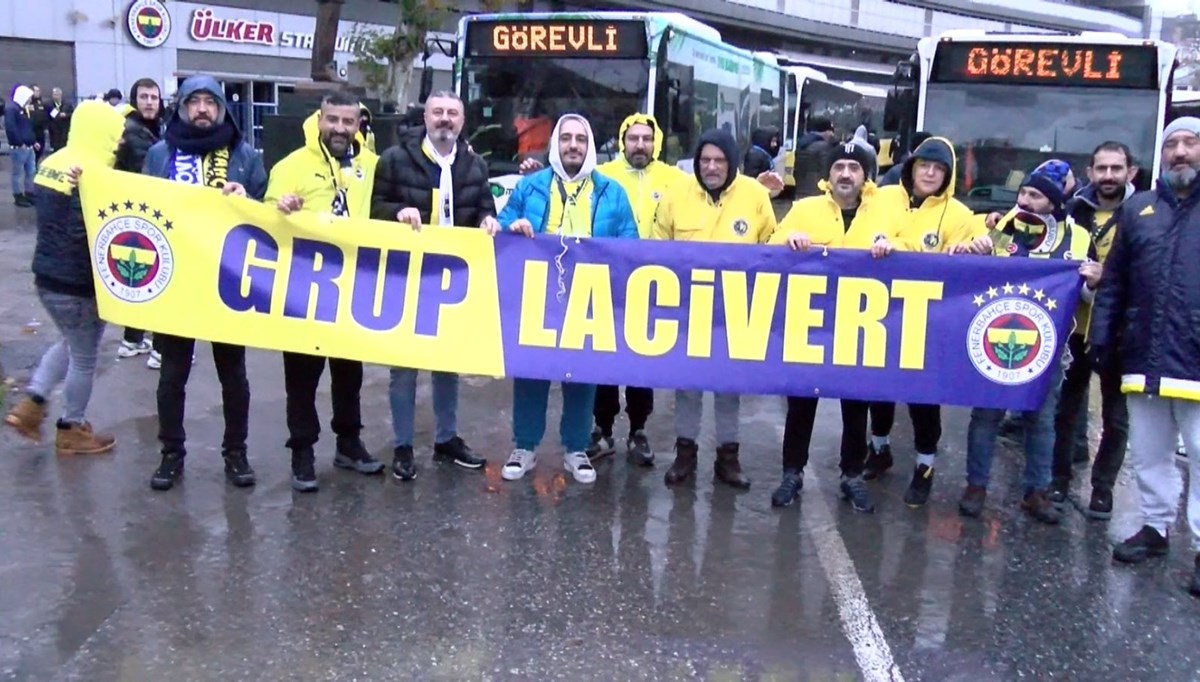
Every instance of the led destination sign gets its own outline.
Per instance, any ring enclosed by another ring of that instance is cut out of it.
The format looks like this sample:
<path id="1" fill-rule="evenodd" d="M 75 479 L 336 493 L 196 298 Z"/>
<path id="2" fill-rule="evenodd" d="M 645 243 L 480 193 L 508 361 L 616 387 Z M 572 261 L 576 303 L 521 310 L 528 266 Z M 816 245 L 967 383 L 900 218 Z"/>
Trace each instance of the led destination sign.
<path id="1" fill-rule="evenodd" d="M 647 58 L 646 26 L 642 21 L 547 20 L 515 20 L 499 22 L 472 22 L 468 25 L 467 40 L 467 55 L 481 57 L 514 56 L 611 58 Z"/>
<path id="2" fill-rule="evenodd" d="M 1157 51 L 1154 46 L 1132 45 L 1119 46 L 1103 45 L 1035 43 L 1027 44 L 999 43 L 942 42 L 937 48 L 931 80 L 939 82 L 970 82 L 1137 88 L 1156 88 L 1158 84 Z"/>

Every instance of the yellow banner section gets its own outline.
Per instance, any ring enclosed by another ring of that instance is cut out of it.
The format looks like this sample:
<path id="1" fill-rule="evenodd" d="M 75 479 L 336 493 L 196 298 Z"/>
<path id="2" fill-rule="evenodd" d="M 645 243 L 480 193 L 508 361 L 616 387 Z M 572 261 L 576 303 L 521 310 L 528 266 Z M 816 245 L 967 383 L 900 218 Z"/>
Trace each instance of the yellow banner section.
<path id="1" fill-rule="evenodd" d="M 109 322 L 190 338 L 218 338 L 231 343 L 394 365 L 494 376 L 505 374 L 493 238 L 475 229 L 428 229 L 418 233 L 397 223 L 308 212 L 284 216 L 274 208 L 248 199 L 222 196 L 220 191 L 105 169 L 88 168 L 81 179 L 80 190 L 93 260 L 100 315 Z"/>

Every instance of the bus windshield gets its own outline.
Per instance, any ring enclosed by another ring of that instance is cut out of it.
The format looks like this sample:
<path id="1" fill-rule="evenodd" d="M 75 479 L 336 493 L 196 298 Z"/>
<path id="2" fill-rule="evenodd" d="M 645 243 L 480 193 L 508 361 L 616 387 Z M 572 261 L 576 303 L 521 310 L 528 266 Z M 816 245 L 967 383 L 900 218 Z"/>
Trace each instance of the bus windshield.
<path id="1" fill-rule="evenodd" d="M 1024 174 L 1046 159 L 1057 158 L 1070 162 L 1079 184 L 1086 184 L 1086 171 L 1093 148 L 1108 140 L 1126 143 L 1144 170 L 1139 176 L 1148 175 L 1154 158 L 1159 94 L 1156 90 L 1121 88 L 1080 88 L 1002 84 L 930 83 L 927 88 L 923 129 L 952 141 L 958 158 L 957 197 L 977 212 L 1005 209 L 1015 204 L 1017 191 Z M 1148 187 L 1150 177 L 1138 177 L 1138 189 Z"/>
<path id="2" fill-rule="evenodd" d="M 492 175 L 516 173 L 520 161 L 532 157 L 545 161 L 551 132 L 558 116 L 570 112 L 582 113 L 592 126 L 600 162 L 608 160 L 618 154 L 617 137 L 620 124 L 628 115 L 645 109 L 649 79 L 649 64 L 647 59 L 621 58 L 474 57 L 463 61 L 463 96 L 467 103 L 465 129 L 471 133 L 469 141 L 475 151 L 485 157 Z"/>

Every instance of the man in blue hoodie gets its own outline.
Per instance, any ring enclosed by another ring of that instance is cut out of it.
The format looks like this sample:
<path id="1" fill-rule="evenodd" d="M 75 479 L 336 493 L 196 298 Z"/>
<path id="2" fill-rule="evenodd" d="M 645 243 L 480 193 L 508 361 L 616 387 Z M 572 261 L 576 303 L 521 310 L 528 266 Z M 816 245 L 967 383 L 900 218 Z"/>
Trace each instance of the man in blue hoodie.
<path id="1" fill-rule="evenodd" d="M 198 75 L 188 78 L 178 90 L 179 106 L 168 122 L 163 139 L 149 149 L 143 167 L 144 174 L 218 190 L 223 194 L 262 200 L 266 191 L 267 177 L 261 156 L 244 140 L 236 124 L 228 117 L 222 86 L 211 76 Z M 186 384 L 191 371 L 195 340 L 158 334 L 162 364 L 157 393 L 160 440 L 162 444 L 162 461 L 150 481 L 154 490 L 169 490 L 183 474 L 185 451 L 184 409 Z M 244 347 L 213 342 L 213 356 L 222 389 L 225 429 L 222 447 L 227 479 L 236 487 L 254 486 L 255 477 L 246 457 L 250 394 L 246 371 Z"/>
<path id="2" fill-rule="evenodd" d="M 12 164 L 11 184 L 15 205 L 21 207 L 33 207 L 32 197 L 36 169 L 36 155 L 40 147 L 35 135 L 33 125 L 26 111 L 26 106 L 33 97 L 33 90 L 26 86 L 20 85 L 15 88 L 11 100 L 5 106 L 4 116 L 6 137 L 11 148 L 10 157 Z"/>

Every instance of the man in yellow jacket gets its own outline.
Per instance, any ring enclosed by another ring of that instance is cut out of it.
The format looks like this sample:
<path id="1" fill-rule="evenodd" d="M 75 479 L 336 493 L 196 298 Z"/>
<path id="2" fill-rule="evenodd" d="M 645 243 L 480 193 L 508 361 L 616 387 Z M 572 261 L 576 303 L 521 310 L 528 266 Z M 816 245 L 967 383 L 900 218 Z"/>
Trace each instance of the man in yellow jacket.
<path id="1" fill-rule="evenodd" d="M 740 175 L 737 170 L 740 157 L 735 139 L 724 130 L 711 130 L 701 135 L 694 159 L 695 181 L 677 182 L 668 191 L 657 210 L 653 234 L 655 239 L 740 244 L 765 244 L 777 226 L 768 190 L 756 180 Z M 698 448 L 696 441 L 699 435 L 703 404 L 703 391 L 676 390 L 675 398 L 677 440 L 675 445 L 676 459 L 665 475 L 667 485 L 679 484 L 692 476 L 697 468 Z M 740 472 L 738 435 L 740 396 L 733 394 L 714 394 L 714 407 L 718 445 L 714 470 L 717 479 L 736 488 L 747 489 L 751 482 Z"/>
<path id="2" fill-rule="evenodd" d="M 940 137 L 929 137 L 917 147 L 903 165 L 900 184 L 879 188 L 877 198 L 881 209 L 897 221 L 897 248 L 907 251 L 942 254 L 965 248 L 975 239 L 988 233 L 983 221 L 954 196 L 956 187 L 957 160 L 951 141 Z M 912 420 L 917 457 L 912 479 L 904 497 L 905 504 L 913 508 L 925 505 L 931 492 L 935 460 L 942 431 L 940 406 L 911 404 L 907 407 Z M 870 407 L 871 436 L 864 476 L 867 480 L 874 479 L 893 466 L 889 435 L 895 420 L 895 403 L 872 403 Z"/>
<path id="3" fill-rule="evenodd" d="M 818 187 L 822 194 L 797 200 L 768 243 L 787 245 L 795 251 L 807 251 L 813 247 L 869 249 L 877 259 L 892 252 L 899 225 L 892 214 L 882 211 L 875 184 L 866 178 L 874 175 L 875 158 L 863 147 L 854 142 L 832 148 L 828 161 L 828 179 L 819 180 Z M 772 496 L 772 506 L 787 507 L 798 498 L 803 484 L 803 471 L 809 459 L 809 450 L 819 398 L 789 396 L 782 449 L 783 463 L 783 479 Z M 857 512 L 872 513 L 875 509 L 862 476 L 867 456 L 867 428 L 869 404 L 864 401 L 842 399 L 841 481 L 840 492 Z"/>
<path id="4" fill-rule="evenodd" d="M 598 171 L 616 182 L 625 190 L 632 207 L 641 239 L 651 239 L 657 207 L 671 185 L 689 178 L 681 169 L 659 160 L 664 136 L 653 116 L 635 112 L 624 120 L 617 135 L 620 156 L 597 167 Z M 627 458 L 630 463 L 648 467 L 653 465 L 654 453 L 644 431 L 647 420 L 653 411 L 654 395 L 651 388 L 627 386 L 625 390 L 626 410 L 629 420 L 629 428 L 626 446 Z M 616 416 L 621 412 L 619 386 L 597 386 L 594 409 L 595 424 L 587 454 L 593 461 L 615 453 L 613 432 Z"/>
<path id="5" fill-rule="evenodd" d="M 271 171 L 266 198 L 286 214 L 304 210 L 344 217 L 368 218 L 377 156 L 366 148 L 358 132 L 361 112 L 359 101 L 350 93 L 330 92 L 323 98 L 320 109 L 304 122 L 305 145 L 280 161 Z M 312 492 L 318 489 L 313 448 L 321 431 L 315 403 L 316 391 L 326 363 L 326 358 L 285 352 L 284 359 L 287 422 L 290 436 L 286 446 L 292 451 L 293 488 L 301 492 Z M 360 439 L 361 425 L 360 392 L 363 379 L 363 364 L 357 361 L 329 358 L 333 416 L 331 427 L 337 435 L 335 466 L 370 474 L 382 472 L 383 465 L 369 453 Z"/>

